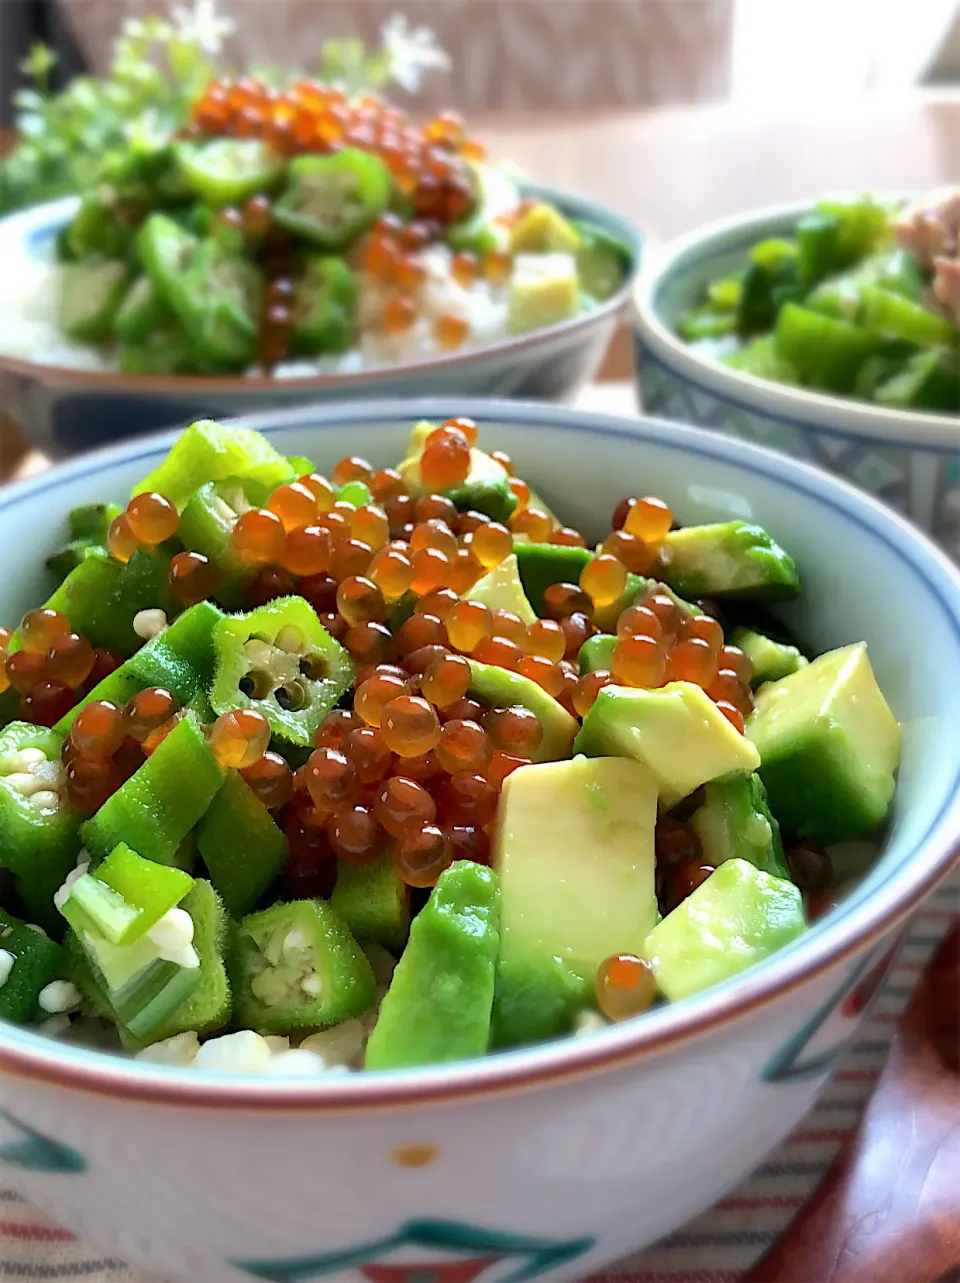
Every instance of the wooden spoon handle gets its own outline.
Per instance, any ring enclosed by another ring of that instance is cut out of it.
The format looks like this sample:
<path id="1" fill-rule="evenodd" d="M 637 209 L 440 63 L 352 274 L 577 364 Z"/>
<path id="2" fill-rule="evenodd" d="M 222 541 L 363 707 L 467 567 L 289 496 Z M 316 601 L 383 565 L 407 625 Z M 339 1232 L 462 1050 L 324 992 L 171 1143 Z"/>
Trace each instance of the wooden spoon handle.
<path id="1" fill-rule="evenodd" d="M 923 977 L 896 1034 L 888 1060 L 858 1128 L 838 1156 L 821 1185 L 780 1241 L 746 1278 L 743 1283 L 954 1283 L 960 1276 L 960 924 L 952 929 Z"/>

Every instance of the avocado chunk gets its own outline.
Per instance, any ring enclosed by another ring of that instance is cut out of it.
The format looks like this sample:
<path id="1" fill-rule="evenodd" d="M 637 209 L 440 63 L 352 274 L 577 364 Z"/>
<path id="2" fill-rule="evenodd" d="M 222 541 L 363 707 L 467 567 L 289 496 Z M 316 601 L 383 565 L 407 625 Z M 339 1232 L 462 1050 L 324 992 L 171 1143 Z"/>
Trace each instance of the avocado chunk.
<path id="1" fill-rule="evenodd" d="M 603 633 L 598 633 L 584 642 L 578 653 L 578 663 L 581 673 L 585 674 L 600 670 L 611 671 L 613 652 L 619 639 L 614 635 Z"/>
<path id="2" fill-rule="evenodd" d="M 499 928 L 500 907 L 497 875 L 492 870 L 469 861 L 457 861 L 441 874 L 427 903 L 412 922 L 409 941 L 396 968 L 366 1048 L 365 1068 L 374 1071 L 453 1061 L 482 1056 L 488 1049 L 496 965 L 500 941 Z"/>
<path id="3" fill-rule="evenodd" d="M 707 783 L 704 787 L 704 801 L 691 818 L 691 823 L 699 839 L 706 863 L 717 866 L 731 859 L 743 859 L 772 876 L 792 880 L 784 855 L 779 826 L 770 810 L 765 790 L 759 775 L 738 773 Z"/>
<path id="4" fill-rule="evenodd" d="M 661 545 L 661 578 L 682 597 L 692 598 L 715 597 L 759 597 L 770 601 L 795 597 L 800 592 L 800 583 L 793 559 L 759 526 L 735 520 L 726 522 L 684 527 L 667 533 Z"/>
<path id="5" fill-rule="evenodd" d="M 556 583 L 577 583 L 584 567 L 594 556 L 587 548 L 555 544 L 516 541 L 514 547 L 515 557 L 523 590 L 537 616 L 546 615 L 543 597 L 546 589 Z"/>
<path id="6" fill-rule="evenodd" d="M 494 567 L 463 594 L 464 599 L 484 604 L 492 610 L 505 610 L 516 614 L 528 626 L 537 621 L 537 615 L 525 594 L 518 571 L 518 559 L 515 554 L 511 554 Z"/>
<path id="7" fill-rule="evenodd" d="M 877 683 L 863 642 L 823 654 L 786 678 L 764 685 L 757 693 L 754 710 L 747 722 L 745 733 L 760 754 L 760 773 L 773 811 L 785 832 L 826 845 L 867 834 L 883 822 L 892 802 L 900 753 L 900 728 Z"/>
<path id="8" fill-rule="evenodd" d="M 470 468 L 466 479 L 458 485 L 442 491 L 460 511 L 472 510 L 482 512 L 495 521 L 506 522 L 516 507 L 518 501 L 509 488 L 509 478 L 505 469 L 492 457 L 473 447 L 470 454 Z M 430 492 L 421 480 L 420 461 L 427 439 L 438 425 L 427 421 L 422 421 L 412 429 L 405 458 L 399 463 L 398 468 L 411 495 L 417 499 Z"/>
<path id="9" fill-rule="evenodd" d="M 806 666 L 808 661 L 796 646 L 778 642 L 762 634 L 745 627 L 738 627 L 731 633 L 730 644 L 742 650 L 750 660 L 753 668 L 751 684 L 754 689 L 766 682 L 779 680 Z"/>
<path id="10" fill-rule="evenodd" d="M 542 730 L 542 738 L 534 758 L 536 762 L 549 762 L 569 758 L 578 729 L 578 722 L 563 706 L 533 681 L 520 674 L 492 665 L 486 665 L 470 659 L 472 677 L 468 693 L 488 708 L 506 708 L 516 705 L 523 705 L 538 717 Z"/>
<path id="11" fill-rule="evenodd" d="M 409 890 L 398 874 L 391 857 L 384 856 L 369 864 L 359 866 L 339 861 L 336 884 L 330 898 L 330 905 L 341 917 L 360 945 L 373 941 L 396 955 L 400 953 L 407 939 L 410 923 Z"/>
<path id="12" fill-rule="evenodd" d="M 515 259 L 509 285 L 508 306 L 508 328 L 511 333 L 523 333 L 557 324 L 576 315 L 580 307 L 580 295 L 575 258 L 570 253 L 546 253 L 542 254 L 520 254 Z"/>
<path id="13" fill-rule="evenodd" d="M 600 963 L 613 953 L 639 951 L 658 918 L 654 879 L 657 782 L 647 767 L 626 758 L 576 758 L 570 761 L 519 768 L 503 784 L 492 860 L 499 873 L 501 889 L 501 946 L 494 1001 L 493 1040 L 499 1046 L 535 1041 L 567 1032 L 579 1011 L 592 1005 L 595 975 Z"/>
<path id="14" fill-rule="evenodd" d="M 702 784 L 734 771 L 753 771 L 760 765 L 760 756 L 753 744 L 736 730 L 701 688 L 688 682 L 674 682 L 657 689 L 634 689 L 610 685 L 601 690 L 585 719 L 574 745 L 574 752 L 593 757 L 612 756 L 632 757 L 646 764 L 659 783 L 661 810 L 668 811 Z"/>
<path id="15" fill-rule="evenodd" d="M 793 883 L 770 875 L 744 859 L 729 859 L 648 934 L 641 953 L 653 970 L 659 989 L 672 1003 L 693 995 L 737 975 L 801 936 L 806 929 L 801 893 Z"/>
<path id="16" fill-rule="evenodd" d="M 577 254 L 580 244 L 580 238 L 576 230 L 566 218 L 551 205 L 542 202 L 534 205 L 524 213 L 511 230 L 508 242 L 508 250 L 511 255 L 559 253 Z"/>

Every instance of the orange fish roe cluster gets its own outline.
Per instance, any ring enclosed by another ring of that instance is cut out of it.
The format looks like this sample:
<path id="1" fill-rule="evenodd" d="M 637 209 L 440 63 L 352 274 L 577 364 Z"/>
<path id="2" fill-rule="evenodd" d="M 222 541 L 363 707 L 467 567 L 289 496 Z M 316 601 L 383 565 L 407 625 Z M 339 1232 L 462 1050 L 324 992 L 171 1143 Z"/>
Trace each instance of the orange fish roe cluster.
<path id="1" fill-rule="evenodd" d="M 53 726 L 75 705 L 82 696 L 119 665 L 121 659 L 108 651 L 93 648 L 87 639 L 74 631 L 67 617 L 56 610 L 44 606 L 25 615 L 20 626 L 20 649 L 8 652 L 13 636 L 9 629 L 0 629 L 0 692 L 13 688 L 21 695 L 17 718 L 39 725 Z"/>
<path id="2" fill-rule="evenodd" d="M 285 825 L 292 855 L 284 874 L 290 891 L 327 886 L 335 858 L 361 865 L 389 852 L 402 879 L 412 887 L 428 888 L 456 858 L 488 862 L 491 830 L 503 781 L 512 770 L 530 762 L 543 733 L 538 719 L 524 707 L 488 709 L 467 697 L 471 671 L 465 659 L 437 641 L 414 645 L 426 636 L 439 637 L 441 622 L 435 616 L 415 615 L 402 627 L 419 622 L 407 635 L 410 648 L 397 664 L 380 664 L 369 670 L 356 689 L 353 710 L 335 710 L 322 722 L 315 739 L 316 748 L 300 774 Z"/>
<path id="3" fill-rule="evenodd" d="M 250 77 L 233 82 L 214 80 L 194 107 L 189 133 L 198 136 L 260 139 L 281 155 L 329 154 L 347 146 L 375 154 L 388 168 L 418 217 L 448 223 L 463 217 L 473 205 L 474 197 L 465 161 L 483 159 L 484 148 L 467 136 L 462 119 L 452 112 L 443 112 L 422 125 L 372 93 L 352 101 L 341 88 L 303 79 L 282 91 Z"/>
<path id="4" fill-rule="evenodd" d="M 137 770 L 160 743 L 182 714 L 179 703 L 169 690 L 154 686 L 140 692 L 123 707 L 109 700 L 94 700 L 83 706 L 77 714 L 62 749 L 62 757 L 66 770 L 66 795 L 73 805 L 85 812 L 95 812 Z"/>
<path id="5" fill-rule="evenodd" d="M 66 793 L 71 804 L 88 813 L 97 810 L 153 753 L 186 713 L 175 696 L 163 687 L 150 687 L 135 694 L 123 707 L 107 699 L 91 700 L 78 711 L 60 752 L 66 769 Z M 221 715 L 208 730 L 210 744 L 221 767 L 239 769 L 258 797 L 272 809 L 288 801 L 292 788 L 292 771 L 283 759 L 268 752 L 271 728 L 257 710 L 243 709 Z"/>

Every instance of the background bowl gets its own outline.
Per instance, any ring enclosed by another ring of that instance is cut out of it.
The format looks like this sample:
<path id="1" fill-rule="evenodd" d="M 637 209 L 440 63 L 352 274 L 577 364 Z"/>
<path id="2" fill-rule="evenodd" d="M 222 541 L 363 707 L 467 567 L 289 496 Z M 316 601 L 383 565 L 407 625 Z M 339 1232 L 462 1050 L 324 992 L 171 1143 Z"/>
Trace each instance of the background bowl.
<path id="1" fill-rule="evenodd" d="M 811 209 L 811 201 L 755 212 L 706 227 L 672 243 L 644 267 L 633 292 L 632 317 L 641 401 L 645 411 L 767 445 L 836 473 L 902 511 L 944 545 L 953 556 L 960 557 L 960 405 L 957 416 L 888 410 L 877 405 L 779 385 L 729 369 L 693 351 L 674 331 L 679 317 L 699 298 L 706 282 L 743 268 L 749 248 L 760 239 L 793 234 L 798 218 Z"/>
<path id="2" fill-rule="evenodd" d="M 782 456 L 685 427 L 545 406 L 447 398 L 317 407 L 248 419 L 286 453 L 307 454 L 326 470 L 349 449 L 385 466 L 399 457 L 411 420 L 468 414 L 480 422 L 485 443 L 507 449 L 519 468 L 563 517 L 594 535 L 625 492 L 661 493 L 684 522 L 734 515 L 765 524 L 797 557 L 807 591 L 784 615 L 821 649 L 865 637 L 881 685 L 904 728 L 903 762 L 895 811 L 882 858 L 855 890 L 805 937 L 749 973 L 698 997 L 600 1033 L 452 1067 L 301 1082 L 217 1077 L 150 1066 L 64 1045 L 12 1026 L 0 1026 L 0 1157 L 21 1167 L 17 1184 L 61 1221 L 116 1255 L 163 1273 L 220 1283 L 252 1277 L 297 1283 L 325 1277 L 407 1283 L 409 1273 L 434 1272 L 438 1283 L 515 1283 L 541 1276 L 557 1281 L 580 1276 L 668 1232 L 713 1202 L 759 1163 L 808 1109 L 853 1030 L 906 916 L 947 872 L 960 828 L 960 573 L 922 536 L 864 494 Z M 30 529 L 30 556 L 10 559 L 0 587 L 0 619 L 11 621 L 37 600 L 37 566 L 62 536 L 62 515 L 69 506 L 94 499 L 123 500 L 174 439 L 168 435 L 123 444 L 0 492 L 0 541 L 13 548 Z"/>
<path id="3" fill-rule="evenodd" d="M 597 224 L 629 246 L 632 261 L 620 291 L 591 312 L 562 323 L 463 352 L 402 365 L 385 366 L 354 373 L 294 379 L 227 377 L 152 377 L 81 371 L 0 357 L 0 406 L 19 426 L 32 445 L 58 458 L 199 417 L 224 417 L 327 400 L 419 395 L 427 390 L 435 394 L 485 395 L 564 401 L 572 399 L 596 373 L 623 312 L 641 256 L 641 235 L 612 211 L 581 196 L 545 186 L 523 184 L 523 194 L 553 203 L 568 216 Z M 58 230 L 73 215 L 77 202 L 73 198 L 33 208 L 0 221 L 0 262 L 17 255 L 49 256 Z"/>

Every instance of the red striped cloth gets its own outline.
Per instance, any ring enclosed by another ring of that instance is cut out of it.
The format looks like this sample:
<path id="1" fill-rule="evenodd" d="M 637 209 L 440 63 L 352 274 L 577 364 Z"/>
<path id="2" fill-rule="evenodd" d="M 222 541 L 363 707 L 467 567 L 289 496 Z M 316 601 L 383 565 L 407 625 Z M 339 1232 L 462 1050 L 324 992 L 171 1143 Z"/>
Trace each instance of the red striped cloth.
<path id="1" fill-rule="evenodd" d="M 954 877 L 917 916 L 899 958 L 851 1049 L 817 1104 L 790 1138 L 746 1181 L 698 1219 L 651 1248 L 594 1277 L 588 1283 L 737 1283 L 779 1236 L 814 1189 L 855 1126 L 881 1070 L 897 1024 L 932 953 L 960 913 L 960 877 Z M 36 1280 L 83 1280 L 87 1283 L 163 1283 L 155 1277 L 132 1270 L 44 1219 L 13 1188 L 0 1191 L 0 1277 Z"/>

